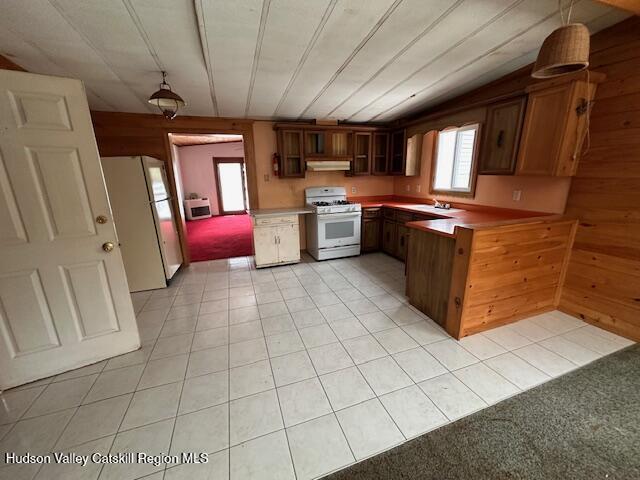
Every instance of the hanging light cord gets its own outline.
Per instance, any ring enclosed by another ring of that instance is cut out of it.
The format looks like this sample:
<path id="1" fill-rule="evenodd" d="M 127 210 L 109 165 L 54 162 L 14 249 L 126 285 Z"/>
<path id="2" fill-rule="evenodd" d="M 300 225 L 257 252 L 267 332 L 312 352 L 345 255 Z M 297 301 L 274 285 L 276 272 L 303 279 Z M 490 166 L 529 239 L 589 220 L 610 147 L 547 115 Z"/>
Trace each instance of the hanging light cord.
<path id="1" fill-rule="evenodd" d="M 564 9 L 562 5 L 562 0 L 558 0 L 559 10 L 560 15 L 562 24 L 564 26 L 569 25 L 570 21 L 575 0 L 570 0 L 567 12 L 567 17 L 565 22 L 564 13 Z"/>

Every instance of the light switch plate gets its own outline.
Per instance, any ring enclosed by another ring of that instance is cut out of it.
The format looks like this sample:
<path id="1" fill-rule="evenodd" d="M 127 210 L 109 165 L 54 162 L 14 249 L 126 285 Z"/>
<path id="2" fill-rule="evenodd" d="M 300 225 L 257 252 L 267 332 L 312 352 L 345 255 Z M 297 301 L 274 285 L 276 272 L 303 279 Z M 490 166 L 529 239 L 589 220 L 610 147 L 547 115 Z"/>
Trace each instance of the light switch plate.
<path id="1" fill-rule="evenodd" d="M 422 185 L 418 184 L 416 186 L 416 192 L 419 193 L 421 192 L 421 186 Z"/>
<path id="2" fill-rule="evenodd" d="M 357 189 L 356 186 L 352 186 L 351 189 L 351 193 L 353 194 L 357 193 Z"/>
<path id="3" fill-rule="evenodd" d="M 512 196 L 513 201 L 520 201 L 521 199 L 522 191 L 520 190 L 514 190 Z"/>

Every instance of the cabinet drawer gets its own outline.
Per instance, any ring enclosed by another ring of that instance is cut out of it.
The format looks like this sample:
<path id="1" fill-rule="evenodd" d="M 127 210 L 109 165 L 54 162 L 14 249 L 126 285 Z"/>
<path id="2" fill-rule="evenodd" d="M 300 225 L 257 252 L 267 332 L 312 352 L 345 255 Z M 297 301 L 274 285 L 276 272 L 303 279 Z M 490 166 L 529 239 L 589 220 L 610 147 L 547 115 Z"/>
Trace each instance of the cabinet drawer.
<path id="1" fill-rule="evenodd" d="M 383 210 L 383 214 L 384 218 L 390 220 L 395 221 L 396 215 L 396 210 L 389 208 L 384 208 Z"/>
<path id="2" fill-rule="evenodd" d="M 381 209 L 379 208 L 366 208 L 362 210 L 362 216 L 365 218 L 378 218 L 380 217 Z"/>
<path id="3" fill-rule="evenodd" d="M 413 221 L 413 217 L 414 217 L 412 213 L 402 211 L 398 211 L 396 215 L 396 221 L 403 224 L 407 222 Z"/>
<path id="4" fill-rule="evenodd" d="M 255 218 L 255 226 L 266 226 L 277 225 L 298 224 L 298 216 L 284 216 L 282 217 L 259 217 Z"/>

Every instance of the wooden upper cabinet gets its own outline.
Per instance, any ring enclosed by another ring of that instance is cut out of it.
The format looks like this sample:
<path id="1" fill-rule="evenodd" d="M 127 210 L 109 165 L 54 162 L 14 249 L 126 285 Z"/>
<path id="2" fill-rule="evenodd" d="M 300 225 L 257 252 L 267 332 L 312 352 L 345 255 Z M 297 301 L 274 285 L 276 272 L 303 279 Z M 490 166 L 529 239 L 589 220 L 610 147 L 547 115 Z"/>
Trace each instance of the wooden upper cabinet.
<path id="1" fill-rule="evenodd" d="M 353 175 L 368 175 L 371 173 L 372 161 L 372 134 L 368 132 L 354 132 L 354 149 L 351 173 Z"/>
<path id="2" fill-rule="evenodd" d="M 282 177 L 305 177 L 305 169 L 303 149 L 303 130 L 298 130 L 293 129 L 289 130 L 278 130 L 278 149 L 280 154 L 279 167 L 279 175 Z"/>
<path id="3" fill-rule="evenodd" d="M 334 131 L 323 129 L 308 129 L 303 132 L 305 137 L 304 152 L 305 156 L 310 158 L 314 157 L 333 158 L 350 158 L 352 154 L 352 142 L 353 132 L 345 130 L 340 130 Z"/>
<path id="4" fill-rule="evenodd" d="M 389 173 L 393 175 L 404 175 L 406 156 L 406 133 L 404 129 L 391 132 L 391 141 L 389 169 Z"/>
<path id="5" fill-rule="evenodd" d="M 304 154 L 308 157 L 320 157 L 327 156 L 328 152 L 327 143 L 327 132 L 323 130 L 304 130 Z"/>
<path id="6" fill-rule="evenodd" d="M 604 75 L 590 71 L 590 83 L 586 83 L 586 76 L 582 75 L 577 78 L 553 80 L 537 83 L 527 88 L 529 96 L 518 156 L 516 174 L 523 175 L 572 176 L 576 173 L 578 161 L 586 131 L 590 103 L 594 97 L 597 83 L 604 79 Z"/>
<path id="7" fill-rule="evenodd" d="M 387 175 L 389 170 L 389 133 L 385 132 L 375 132 L 373 135 L 373 154 L 372 175 Z"/>
<path id="8" fill-rule="evenodd" d="M 509 175 L 514 173 L 516 164 L 518 148 L 524 116 L 526 101 L 525 96 L 512 100 L 490 105 L 487 110 L 487 117 L 478 169 L 478 174 Z"/>
<path id="9" fill-rule="evenodd" d="M 339 158 L 350 159 L 353 151 L 353 132 L 341 130 L 343 131 L 327 131 L 328 144 L 327 146 L 328 156 L 335 158 Z"/>

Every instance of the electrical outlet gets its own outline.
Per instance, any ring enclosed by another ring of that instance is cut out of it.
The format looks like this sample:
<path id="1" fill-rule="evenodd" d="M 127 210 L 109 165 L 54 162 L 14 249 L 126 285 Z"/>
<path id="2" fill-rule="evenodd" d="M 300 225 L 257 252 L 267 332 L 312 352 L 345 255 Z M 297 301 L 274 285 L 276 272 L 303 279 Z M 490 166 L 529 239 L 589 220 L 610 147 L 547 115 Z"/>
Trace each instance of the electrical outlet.
<path id="1" fill-rule="evenodd" d="M 421 186 L 422 185 L 418 184 L 416 186 L 416 192 L 419 193 L 421 192 Z"/>
<path id="2" fill-rule="evenodd" d="M 520 201 L 521 199 L 522 191 L 520 190 L 514 190 L 512 196 L 513 201 Z"/>
<path id="3" fill-rule="evenodd" d="M 405 188 L 408 193 L 410 190 L 410 185 L 406 185 L 406 186 Z"/>
<path id="4" fill-rule="evenodd" d="M 351 193 L 353 194 L 357 193 L 357 188 L 356 186 L 352 186 L 351 189 Z"/>
<path id="5" fill-rule="evenodd" d="M 270 178 L 269 174 L 264 174 L 264 180 L 265 182 L 269 182 Z"/>

